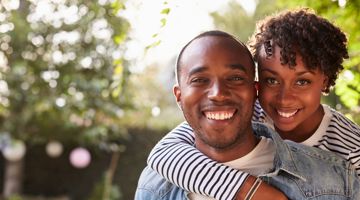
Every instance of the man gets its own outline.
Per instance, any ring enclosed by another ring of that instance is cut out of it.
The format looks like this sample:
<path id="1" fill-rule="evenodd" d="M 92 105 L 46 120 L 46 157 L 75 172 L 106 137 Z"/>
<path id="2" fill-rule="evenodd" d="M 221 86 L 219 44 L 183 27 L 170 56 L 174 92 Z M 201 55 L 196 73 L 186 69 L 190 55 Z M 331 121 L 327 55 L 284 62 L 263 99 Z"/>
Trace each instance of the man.
<path id="1" fill-rule="evenodd" d="M 328 152 L 323 151 L 291 142 L 284 143 L 278 135 L 263 125 L 257 124 L 251 124 L 251 120 L 256 93 L 254 80 L 255 68 L 251 55 L 246 47 L 229 34 L 219 31 L 210 31 L 199 35 L 189 42 L 180 52 L 177 63 L 177 76 L 178 84 L 174 88 L 174 94 L 185 118 L 194 131 L 196 148 L 212 159 L 229 166 L 243 170 L 254 176 L 259 176 L 268 183 L 282 191 L 290 199 L 327 199 L 360 199 L 360 192 L 355 189 L 360 187 L 360 182 L 350 164 L 341 158 Z M 140 178 L 135 199 L 202 199 L 207 197 L 186 192 L 172 184 L 168 182 L 149 168 L 145 168 Z M 280 192 L 273 188 L 271 195 L 267 197 L 268 193 L 256 192 L 266 185 L 260 179 L 253 180 L 244 195 L 238 195 L 237 199 L 287 199 Z M 218 199 L 232 199 L 234 193 L 218 197 L 214 194 Z M 243 177 L 237 177 L 243 180 L 248 177 L 245 173 Z M 192 177 L 182 177 L 186 179 L 197 179 Z M 219 184 L 227 185 L 218 180 Z M 199 191 L 194 188 L 190 191 Z M 205 173 L 214 173 L 210 171 Z"/>

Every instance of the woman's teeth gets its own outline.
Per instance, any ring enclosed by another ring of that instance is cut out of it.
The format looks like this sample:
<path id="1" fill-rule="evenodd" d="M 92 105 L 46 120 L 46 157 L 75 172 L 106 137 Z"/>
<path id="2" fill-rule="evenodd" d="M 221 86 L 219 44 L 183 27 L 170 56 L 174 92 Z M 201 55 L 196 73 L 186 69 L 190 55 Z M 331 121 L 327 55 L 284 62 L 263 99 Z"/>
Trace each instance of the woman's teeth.
<path id="1" fill-rule="evenodd" d="M 287 112 L 277 111 L 278 114 L 282 117 L 288 118 L 294 116 L 297 112 L 299 110 L 296 110 L 292 112 Z"/>

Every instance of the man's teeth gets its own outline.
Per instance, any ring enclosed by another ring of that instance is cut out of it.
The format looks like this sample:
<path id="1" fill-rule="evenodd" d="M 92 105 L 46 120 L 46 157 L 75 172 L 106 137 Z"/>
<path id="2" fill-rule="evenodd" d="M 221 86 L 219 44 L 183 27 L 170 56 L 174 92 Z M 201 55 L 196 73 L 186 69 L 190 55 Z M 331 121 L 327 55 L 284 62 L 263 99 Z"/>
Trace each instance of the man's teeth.
<path id="1" fill-rule="evenodd" d="M 297 112 L 299 110 L 296 110 L 292 112 L 285 112 L 277 111 L 280 116 L 283 117 L 288 118 L 294 116 Z"/>
<path id="2" fill-rule="evenodd" d="M 206 112 L 205 114 L 208 119 L 215 120 L 223 120 L 230 119 L 233 115 L 235 113 L 223 112 Z"/>

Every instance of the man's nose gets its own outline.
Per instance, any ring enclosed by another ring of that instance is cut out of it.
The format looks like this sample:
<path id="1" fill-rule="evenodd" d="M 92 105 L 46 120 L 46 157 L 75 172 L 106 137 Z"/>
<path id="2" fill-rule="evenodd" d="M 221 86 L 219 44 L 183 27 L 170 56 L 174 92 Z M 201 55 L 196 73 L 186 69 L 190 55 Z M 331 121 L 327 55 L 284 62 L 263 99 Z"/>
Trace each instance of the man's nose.
<path id="1" fill-rule="evenodd" d="M 226 100 L 230 97 L 230 93 L 229 89 L 226 85 L 226 84 L 221 81 L 217 81 L 212 84 L 213 85 L 209 88 L 208 97 L 209 99 L 215 101 L 222 101 Z"/>

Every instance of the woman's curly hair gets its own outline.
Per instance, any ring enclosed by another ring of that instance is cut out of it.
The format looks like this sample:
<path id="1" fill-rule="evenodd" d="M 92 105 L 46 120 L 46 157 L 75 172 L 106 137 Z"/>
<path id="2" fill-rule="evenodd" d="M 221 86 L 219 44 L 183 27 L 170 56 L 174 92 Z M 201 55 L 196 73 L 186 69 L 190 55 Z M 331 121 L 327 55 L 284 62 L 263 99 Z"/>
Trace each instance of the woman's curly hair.
<path id="1" fill-rule="evenodd" d="M 270 16 L 257 23 L 256 31 L 250 39 L 249 44 L 250 49 L 254 57 L 257 62 L 260 50 L 263 45 L 267 56 L 271 56 L 273 53 L 272 43 L 280 47 L 281 64 L 285 65 L 287 64 L 290 68 L 294 68 L 296 64 L 296 53 L 299 52 L 307 68 L 312 70 L 319 68 L 329 79 L 328 85 L 323 92 L 327 94 L 335 83 L 339 72 L 343 69 L 342 63 L 344 59 L 348 58 L 347 43 L 346 35 L 337 27 L 325 19 L 315 14 L 310 10 L 306 8 L 296 10 L 288 11 L 278 14 L 274 16 Z"/>

